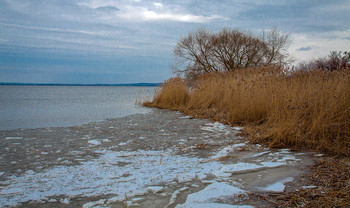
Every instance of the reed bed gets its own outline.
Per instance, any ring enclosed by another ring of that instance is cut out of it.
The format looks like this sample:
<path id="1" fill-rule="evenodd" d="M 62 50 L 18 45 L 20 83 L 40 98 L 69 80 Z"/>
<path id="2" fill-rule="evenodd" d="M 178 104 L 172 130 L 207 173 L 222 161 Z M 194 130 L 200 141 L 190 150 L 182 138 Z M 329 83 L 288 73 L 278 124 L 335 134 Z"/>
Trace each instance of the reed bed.
<path id="1" fill-rule="evenodd" d="M 182 111 L 186 114 L 201 118 L 209 118 L 213 120 L 232 125 L 241 125 L 246 127 L 245 131 L 253 142 L 264 143 L 273 148 L 281 148 L 304 149 L 335 155 L 350 156 L 350 70 L 332 71 L 332 72 L 313 70 L 315 71 L 300 71 L 287 73 L 276 67 L 262 67 L 245 69 L 222 73 L 212 73 L 203 75 L 197 78 L 190 87 L 186 80 L 179 78 L 173 78 L 165 82 L 163 86 L 156 94 L 152 101 L 143 104 L 148 106 Z"/>

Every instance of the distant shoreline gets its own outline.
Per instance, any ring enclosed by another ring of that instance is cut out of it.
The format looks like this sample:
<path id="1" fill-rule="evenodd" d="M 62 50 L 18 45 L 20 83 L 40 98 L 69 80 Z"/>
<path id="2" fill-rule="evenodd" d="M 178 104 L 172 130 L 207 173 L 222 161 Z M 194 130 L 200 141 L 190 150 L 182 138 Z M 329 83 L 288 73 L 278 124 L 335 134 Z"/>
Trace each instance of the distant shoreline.
<path id="1" fill-rule="evenodd" d="M 147 87 L 158 86 L 162 86 L 162 83 L 136 83 L 118 84 L 64 84 L 46 83 L 10 83 L 2 82 L 0 85 L 8 85 L 27 86 L 143 86 Z"/>

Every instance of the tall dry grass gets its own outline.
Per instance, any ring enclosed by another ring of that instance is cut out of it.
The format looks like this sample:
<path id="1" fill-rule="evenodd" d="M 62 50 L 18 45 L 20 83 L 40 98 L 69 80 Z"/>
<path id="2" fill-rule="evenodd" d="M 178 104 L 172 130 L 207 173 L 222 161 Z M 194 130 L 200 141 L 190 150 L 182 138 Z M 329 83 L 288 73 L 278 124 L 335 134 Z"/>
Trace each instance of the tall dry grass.
<path id="1" fill-rule="evenodd" d="M 239 70 L 232 72 L 207 74 L 198 78 L 191 90 L 187 86 L 185 80 L 178 78 L 168 80 L 151 102 L 146 104 L 148 106 L 178 110 L 191 115 L 214 120 L 233 125 L 244 125 L 251 136 L 252 140 L 258 142 L 266 142 L 271 148 L 278 148 L 287 147 L 297 149 L 307 149 L 337 155 L 343 155 L 350 156 L 350 70 L 328 72 L 322 71 L 301 71 L 286 75 L 279 68 L 268 67 Z"/>
<path id="2" fill-rule="evenodd" d="M 164 108 L 174 110 L 183 110 L 183 109 L 186 105 L 189 99 L 188 89 L 189 91 L 189 89 L 184 79 L 178 78 L 172 78 L 164 82 L 162 88 L 156 90 L 155 95 L 152 101 L 153 102 L 146 102 L 142 104 L 149 107 L 151 107 Z"/>

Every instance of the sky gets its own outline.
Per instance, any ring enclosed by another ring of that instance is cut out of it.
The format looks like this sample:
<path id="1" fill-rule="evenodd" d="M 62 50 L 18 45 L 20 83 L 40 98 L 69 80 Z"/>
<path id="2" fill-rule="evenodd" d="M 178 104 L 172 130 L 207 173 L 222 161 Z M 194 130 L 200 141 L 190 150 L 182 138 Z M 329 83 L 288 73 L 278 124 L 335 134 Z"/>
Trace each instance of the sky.
<path id="1" fill-rule="evenodd" d="M 223 28 L 229 28 L 252 32 L 257 34 L 275 27 L 282 31 L 290 34 L 292 42 L 289 48 L 289 53 L 296 59 L 295 63 L 327 55 L 331 51 L 335 50 L 350 51 L 350 0 L 282 0 L 278 1 L 268 0 L 126 0 L 0 0 L 0 82 L 86 84 L 113 84 L 120 83 L 161 82 L 173 76 L 170 69 L 174 59 L 172 52 L 177 42 L 189 33 L 201 27 L 214 32 L 219 31 Z"/>

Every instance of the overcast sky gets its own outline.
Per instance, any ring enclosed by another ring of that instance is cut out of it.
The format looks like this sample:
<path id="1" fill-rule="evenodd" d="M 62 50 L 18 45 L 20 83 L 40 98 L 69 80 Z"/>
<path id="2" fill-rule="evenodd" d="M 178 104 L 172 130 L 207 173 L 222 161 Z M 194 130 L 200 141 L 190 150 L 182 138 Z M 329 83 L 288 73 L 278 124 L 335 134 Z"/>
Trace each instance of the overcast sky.
<path id="1" fill-rule="evenodd" d="M 236 28 L 257 33 L 261 33 L 263 29 L 267 30 L 275 26 L 280 30 L 290 33 L 293 41 L 289 51 L 298 61 L 326 55 L 332 50 L 345 50 L 350 51 L 350 0 L 323 1 L 311 0 L 255 0 L 106 0 L 0 0 L 0 82 L 53 83 L 116 83 L 161 82 L 172 76 L 170 68 L 173 59 L 172 50 L 179 39 L 190 32 L 202 27 L 212 31 L 218 31 L 222 28 Z"/>

